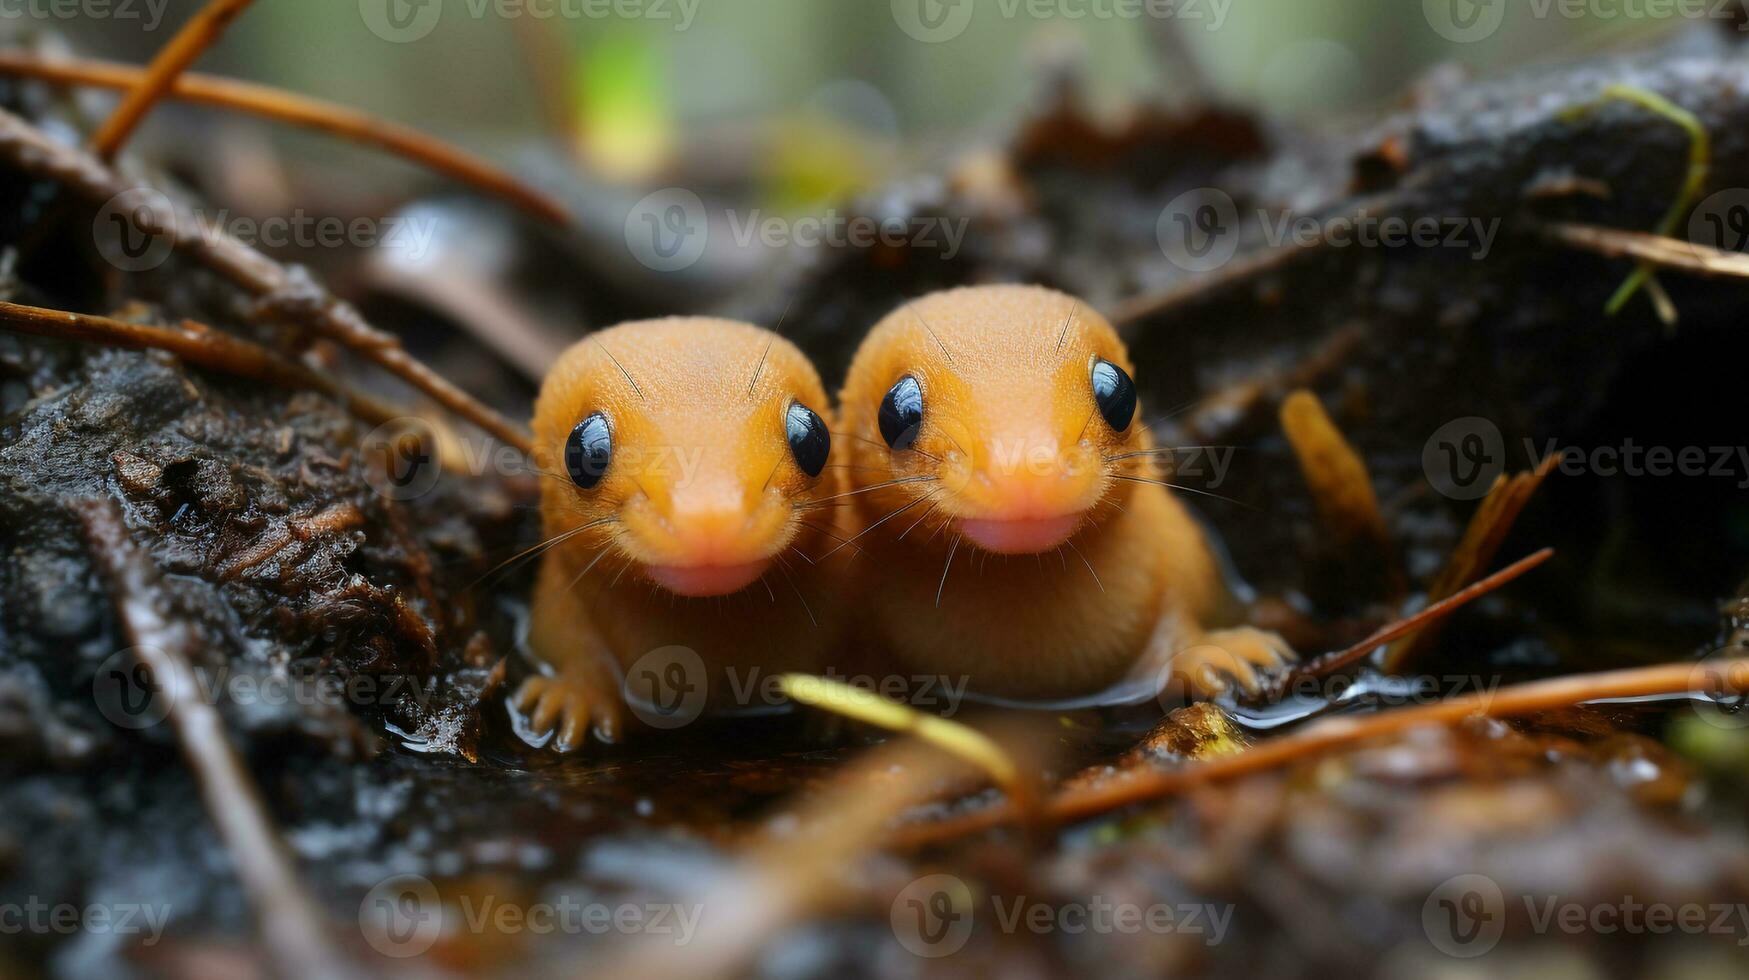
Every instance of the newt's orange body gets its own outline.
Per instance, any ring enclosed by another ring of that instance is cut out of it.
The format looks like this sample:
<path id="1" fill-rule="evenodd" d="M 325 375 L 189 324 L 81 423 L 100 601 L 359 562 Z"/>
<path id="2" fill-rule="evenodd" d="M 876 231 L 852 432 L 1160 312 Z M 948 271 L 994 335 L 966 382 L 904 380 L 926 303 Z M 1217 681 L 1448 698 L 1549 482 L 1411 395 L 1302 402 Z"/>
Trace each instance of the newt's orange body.
<path id="1" fill-rule="evenodd" d="M 967 678 L 973 690 L 1006 697 L 1050 700 L 1097 694 L 1131 677 L 1171 676 L 1200 694 L 1225 685 L 1220 672 L 1254 685 L 1255 669 L 1292 655 L 1278 637 L 1248 628 L 1207 633 L 1208 623 L 1233 621 L 1239 614 L 1201 527 L 1158 480 L 1151 434 L 1139 420 L 1128 352 L 1106 320 L 1071 297 L 1038 287 L 990 285 L 928 295 L 891 313 L 872 330 L 855 356 L 840 401 L 863 547 L 871 560 L 856 563 L 863 580 L 855 593 L 872 619 L 879 647 L 904 670 Z"/>
<path id="2" fill-rule="evenodd" d="M 544 476 L 541 504 L 544 533 L 553 544 L 543 557 L 531 613 L 530 644 L 554 674 L 530 679 L 513 700 L 539 736 L 556 731 L 555 748 L 575 748 L 592 723 L 599 737 L 612 740 L 621 722 L 621 673 L 650 651 L 679 646 L 697 652 L 709 675 L 690 682 L 706 684 L 718 702 L 731 691 L 725 672 L 738 669 L 745 676 L 815 668 L 832 632 L 827 590 L 809 561 L 833 547 L 835 510 L 819 503 L 838 492 L 843 470 L 829 465 L 829 400 L 811 363 L 791 343 L 750 324 L 706 318 L 675 318 L 624 324 L 588 337 L 565 352 L 546 377 L 531 425 Z"/>

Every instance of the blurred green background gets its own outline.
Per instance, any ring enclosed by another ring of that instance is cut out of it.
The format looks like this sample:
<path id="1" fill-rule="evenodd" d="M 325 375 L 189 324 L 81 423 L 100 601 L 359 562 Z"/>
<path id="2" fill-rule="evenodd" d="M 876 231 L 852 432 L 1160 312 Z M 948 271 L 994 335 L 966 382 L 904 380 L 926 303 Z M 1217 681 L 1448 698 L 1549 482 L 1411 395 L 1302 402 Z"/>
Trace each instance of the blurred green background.
<path id="1" fill-rule="evenodd" d="M 1041 66 L 1066 53 L 1081 59 L 1095 106 L 1113 109 L 1136 97 L 1190 98 L 1199 82 L 1219 99 L 1301 121 L 1332 121 L 1388 102 L 1436 64 L 1454 62 L 1486 75 L 1510 66 L 1575 57 L 1685 26 L 1679 16 L 1645 16 L 1645 4 L 1600 0 L 1400 0 L 1158 0 L 1173 16 L 1131 16 L 1144 0 L 795 0 L 410 0 L 293 0 L 259 0 L 198 66 L 338 101 L 424 128 L 492 157 L 510 161 L 532 140 L 561 142 L 599 175 L 636 184 L 683 145 L 716 139 L 729 155 L 747 137 L 781 157 L 786 141 L 831 154 L 810 127 L 822 122 L 872 139 L 839 147 L 840 163 L 871 179 L 894 160 L 882 147 L 915 146 L 1001 125 L 1037 92 Z M 162 27 L 143 33 L 137 21 L 86 18 L 54 25 L 78 51 L 140 62 L 198 7 L 198 0 L 130 0 L 168 5 Z M 389 167 L 371 154 L 274 128 L 272 138 L 317 168 L 366 160 Z M 423 16 L 421 3 L 437 4 L 435 25 L 416 39 L 386 39 L 366 27 L 368 7 L 389 4 L 404 18 Z M 920 11 L 932 18 L 970 17 L 951 39 L 920 42 L 899 23 Z M 1432 25 L 1439 17 L 1500 22 L 1478 41 L 1455 41 Z"/>

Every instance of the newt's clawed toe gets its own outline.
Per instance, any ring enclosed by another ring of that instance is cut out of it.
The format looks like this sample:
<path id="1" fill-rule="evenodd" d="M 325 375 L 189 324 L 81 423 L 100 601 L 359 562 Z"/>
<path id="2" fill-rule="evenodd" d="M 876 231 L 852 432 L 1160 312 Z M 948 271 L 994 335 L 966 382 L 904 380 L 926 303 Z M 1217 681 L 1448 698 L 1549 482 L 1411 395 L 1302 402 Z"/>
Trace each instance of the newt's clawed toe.
<path id="1" fill-rule="evenodd" d="M 592 721 L 596 737 L 603 742 L 614 742 L 619 726 L 619 705 L 610 691 L 602 691 L 598 685 L 564 677 L 535 676 L 527 679 L 510 700 L 511 714 L 520 734 L 532 744 L 543 745 L 558 753 L 569 753 L 581 747 L 587 739 Z"/>
<path id="2" fill-rule="evenodd" d="M 1248 627 L 1210 632 L 1202 637 L 1203 642 L 1175 653 L 1169 664 L 1164 693 L 1180 695 L 1187 699 L 1209 699 L 1224 693 L 1235 683 L 1248 694 L 1256 694 L 1261 688 L 1259 670 L 1267 671 L 1295 661 L 1298 657 L 1285 640 L 1275 633 Z"/>

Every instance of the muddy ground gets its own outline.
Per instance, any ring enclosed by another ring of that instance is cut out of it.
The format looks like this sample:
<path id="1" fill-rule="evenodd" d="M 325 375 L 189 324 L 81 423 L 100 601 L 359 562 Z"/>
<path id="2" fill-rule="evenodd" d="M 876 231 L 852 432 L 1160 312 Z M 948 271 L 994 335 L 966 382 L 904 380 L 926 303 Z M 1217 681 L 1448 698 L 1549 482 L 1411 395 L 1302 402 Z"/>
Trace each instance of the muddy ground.
<path id="1" fill-rule="evenodd" d="M 745 856 L 798 801 L 842 799 L 845 768 L 881 739 L 856 727 L 830 740 L 801 716 L 711 722 L 559 760 L 520 741 L 502 697 L 530 668 L 518 639 L 531 567 L 488 573 L 538 536 L 530 475 L 444 472 L 419 493 L 387 489 L 363 448 L 372 429 L 332 399 L 188 367 L 166 354 L 0 335 L 0 906 L 161 912 L 162 929 L 27 927 L 0 938 L 0 976 L 243 975 L 274 972 L 264 930 L 168 723 L 142 692 L 114 581 L 93 558 L 89 500 L 118 517 L 147 570 L 129 596 L 173 622 L 200 676 L 286 695 L 215 698 L 229 735 L 337 945 L 361 973 L 576 974 L 629 954 L 648 972 L 710 969 L 781 976 L 1042 975 L 1733 976 L 1749 965 L 1749 839 L 1744 829 L 1749 717 L 1687 698 L 1417 729 L 1031 835 L 996 830 L 917 848 L 846 847 L 833 887 L 789 908 L 752 885 L 780 872 Z M 968 220 L 962 251 L 827 247 L 728 286 L 706 269 L 667 284 L 608 248 L 622 217 L 582 184 L 577 228 L 560 234 L 444 193 L 426 202 L 517 244 L 507 281 L 597 326 L 634 316 L 708 309 L 777 322 L 834 377 L 865 327 L 903 299 L 952 284 L 1022 279 L 1062 287 L 1120 319 L 1165 443 L 1240 445 L 1219 500 L 1197 499 L 1242 574 L 1306 650 L 1338 649 L 1399 614 L 1434 580 L 1475 509 L 1474 480 L 1530 467 L 1545 447 L 1704 447 L 1740 446 L 1749 289 L 1738 279 L 1659 274 L 1680 321 L 1667 325 L 1643 293 L 1612 318 L 1603 310 L 1632 264 L 1564 245 L 1548 229 L 1563 222 L 1649 232 L 1670 207 L 1690 163 L 1684 130 L 1634 104 L 1596 101 L 1610 83 L 1658 93 L 1696 114 L 1713 139 L 1707 184 L 1676 238 L 1749 203 L 1749 51 L 1713 30 L 1652 50 L 1497 79 L 1433 79 L 1388 112 L 1337 131 L 1297 131 L 1242 107 L 1138 108 L 1124 121 L 1088 117 L 1068 80 L 1054 79 L 998 147 L 951 147 L 934 165 L 856 202 L 857 214 Z M 1499 551 L 1503 562 L 1552 545 L 1555 560 L 1447 622 L 1413 673 L 1441 693 L 1734 650 L 1749 615 L 1749 469 L 1727 452 L 1717 474 L 1626 477 L 1583 463 L 1549 477 Z M 186 252 L 142 273 L 106 264 L 102 195 L 0 138 L 0 300 L 159 324 L 197 318 L 396 399 L 407 394 Z M 524 415 L 531 382 L 441 311 L 374 288 L 354 256 L 325 254 L 314 276 L 486 403 Z M 1323 525 L 1276 418 L 1282 397 L 1309 387 L 1367 463 L 1389 526 L 1388 554 L 1358 554 Z M 1052 735 L 1030 764 L 1052 780 L 1105 764 L 1175 767 L 1212 748 L 1184 735 L 1207 717 L 1086 712 L 1019 720 Z M 1493 232 L 1458 247 L 1277 246 L 1271 218 L 1365 216 Z M 476 912 L 569 907 L 699 910 L 698 947 L 657 950 L 621 929 L 535 928 Z M 1232 261 L 1205 271 L 1163 249 L 1157 219 L 1218 193 L 1233 204 Z M 1313 712 L 1380 710 L 1405 698 L 1368 666 L 1356 676 L 1375 696 L 1270 710 L 1226 704 L 1236 738 L 1266 744 Z M 387 939 L 372 903 L 410 880 L 430 883 L 442 930 Z M 3 82 L 0 104 L 23 127 L 64 134 L 82 117 L 49 89 Z M 1500 440 L 1468 481 L 1428 461 L 1430 442 L 1453 424 Z M 135 176 L 199 201 L 210 173 L 133 159 Z M 1154 911 L 1166 926 L 1076 929 L 1105 905 Z M 941 895 L 974 913 L 907 927 L 898 912 Z M 992 798 L 973 784 L 904 821 L 974 810 Z M 716 932 L 763 901 L 776 921 Z M 828 845 L 798 833 L 795 855 Z"/>

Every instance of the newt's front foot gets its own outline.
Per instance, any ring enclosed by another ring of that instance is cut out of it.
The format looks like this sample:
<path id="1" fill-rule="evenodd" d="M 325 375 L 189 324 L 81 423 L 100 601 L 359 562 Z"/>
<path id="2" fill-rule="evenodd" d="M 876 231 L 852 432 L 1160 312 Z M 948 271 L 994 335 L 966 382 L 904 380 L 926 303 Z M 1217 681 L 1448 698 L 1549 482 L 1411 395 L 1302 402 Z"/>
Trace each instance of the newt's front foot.
<path id="1" fill-rule="evenodd" d="M 621 726 L 621 706 L 615 686 L 573 674 L 556 676 L 534 676 L 527 679 L 510 700 L 512 719 L 519 734 L 532 744 L 549 746 L 555 752 L 568 753 L 582 747 L 592 725 L 596 738 L 608 744 L 616 740 Z"/>
<path id="2" fill-rule="evenodd" d="M 1250 627 L 1243 627 L 1205 633 L 1198 644 L 1176 652 L 1170 659 L 1163 694 L 1181 695 L 1187 700 L 1212 698 L 1226 692 L 1235 681 L 1248 694 L 1255 694 L 1260 690 L 1259 669 L 1268 670 L 1296 661 L 1297 655 L 1282 637 L 1275 633 Z"/>

